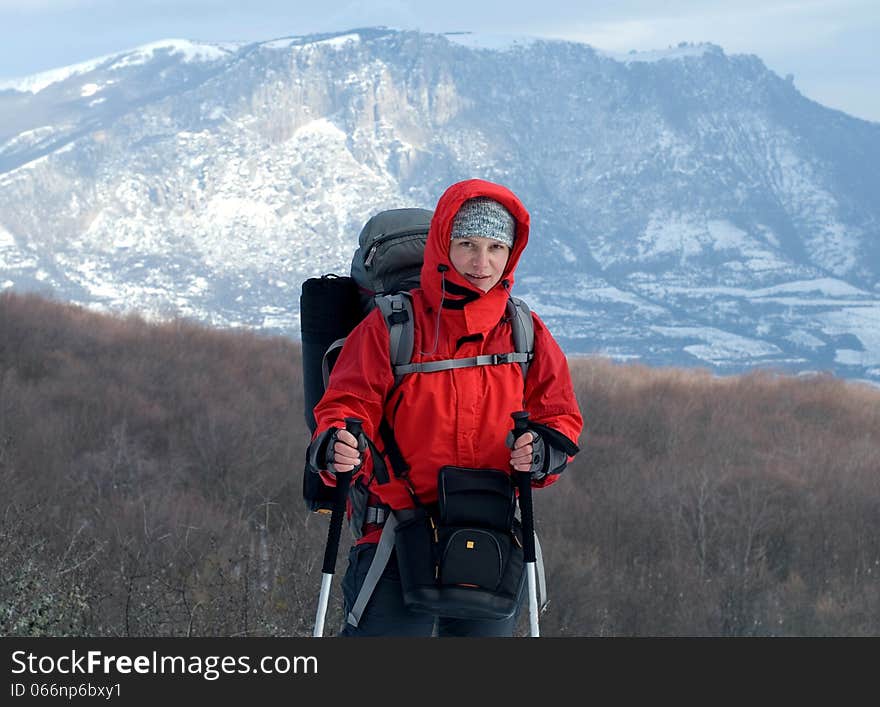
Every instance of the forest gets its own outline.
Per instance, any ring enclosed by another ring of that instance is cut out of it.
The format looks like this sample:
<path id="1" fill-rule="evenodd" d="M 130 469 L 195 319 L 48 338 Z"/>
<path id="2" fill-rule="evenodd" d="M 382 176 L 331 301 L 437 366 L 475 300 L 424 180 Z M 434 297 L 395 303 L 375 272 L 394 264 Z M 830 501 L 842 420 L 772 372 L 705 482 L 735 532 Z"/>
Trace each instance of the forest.
<path id="1" fill-rule="evenodd" d="M 151 322 L 141 317 L 102 314 L 40 296 L 4 292 L 0 302 L 0 636 L 180 637 L 309 636 L 315 616 L 328 518 L 308 511 L 300 495 L 307 434 L 303 405 L 301 354 L 298 342 L 245 330 L 219 330 L 182 319 Z M 569 361 L 585 424 L 580 453 L 555 484 L 534 494 L 537 530 L 543 550 L 550 602 L 541 617 L 541 635 L 563 637 L 675 636 L 880 636 L 880 388 L 823 374 L 792 376 L 767 369 L 723 378 L 700 369 L 658 368 L 580 356 Z M 338 579 L 333 588 L 325 636 L 342 622 Z M 345 546 L 337 564 L 337 578 L 345 568 Z"/>

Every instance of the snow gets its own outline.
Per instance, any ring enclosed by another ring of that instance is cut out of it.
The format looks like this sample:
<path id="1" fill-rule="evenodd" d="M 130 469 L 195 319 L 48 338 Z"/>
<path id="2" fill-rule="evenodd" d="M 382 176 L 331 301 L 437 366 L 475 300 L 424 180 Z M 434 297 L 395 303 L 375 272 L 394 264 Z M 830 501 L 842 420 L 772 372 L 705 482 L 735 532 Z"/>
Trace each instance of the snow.
<path id="1" fill-rule="evenodd" d="M 216 196 L 209 201 L 207 207 L 214 216 L 222 222 L 265 230 L 271 226 L 276 220 L 275 210 L 271 204 L 256 202 L 246 197 L 232 197 Z"/>
<path id="2" fill-rule="evenodd" d="M 151 60 L 157 51 L 166 51 L 173 55 L 180 55 L 183 62 L 188 63 L 216 61 L 225 58 L 240 45 L 236 44 L 202 44 L 183 39 L 167 39 L 139 46 L 132 50 L 119 55 L 120 58 L 108 68 L 112 70 L 143 64 Z"/>
<path id="3" fill-rule="evenodd" d="M 2 226 L 0 226 L 0 249 L 11 248 L 16 248 L 16 243 L 15 239 L 11 233 Z M 1 260 L 0 265 L 4 264 Z"/>
<path id="4" fill-rule="evenodd" d="M 590 303 L 599 303 L 608 302 L 624 304 L 651 316 L 661 315 L 666 313 L 663 308 L 642 298 L 638 295 L 615 287 L 602 280 L 589 281 L 580 279 L 572 290 L 574 294 Z M 587 310 L 595 308 L 591 305 Z"/>
<path id="5" fill-rule="evenodd" d="M 260 47 L 268 49 L 291 49 L 297 38 L 287 37 L 260 43 Z"/>
<path id="6" fill-rule="evenodd" d="M 541 299 L 541 296 L 530 292 L 523 297 L 528 303 L 531 309 L 545 317 L 557 316 L 558 317 L 570 317 L 585 316 L 588 312 L 585 310 L 578 311 L 570 308 L 550 304 L 548 300 Z"/>
<path id="7" fill-rule="evenodd" d="M 555 245 L 560 248 L 564 260 L 569 263 L 577 263 L 577 257 L 572 249 L 567 245 L 558 240 L 554 240 Z"/>
<path id="8" fill-rule="evenodd" d="M 821 348 L 825 345 L 825 342 L 817 337 L 803 330 L 795 330 L 783 338 L 802 348 L 808 348 L 814 350 Z"/>
<path id="9" fill-rule="evenodd" d="M 25 77 L 0 81 L 0 90 L 9 89 L 22 92 L 38 93 L 51 85 L 68 79 L 75 75 L 88 73 L 94 70 L 107 61 L 111 59 L 116 55 L 106 55 L 88 61 L 39 73 Z"/>
<path id="10" fill-rule="evenodd" d="M 622 63 L 652 63 L 664 60 L 673 60 L 691 57 L 702 56 L 708 52 L 717 49 L 714 45 L 706 43 L 698 44 L 685 44 L 660 50 L 656 50 L 621 52 L 616 52 L 604 50 L 597 50 L 598 54 Z"/>
<path id="11" fill-rule="evenodd" d="M 349 43 L 359 43 L 361 38 L 359 34 L 355 33 L 342 35 L 314 42 L 314 44 L 332 47 L 338 49 L 343 47 Z"/>
<path id="12" fill-rule="evenodd" d="M 261 326 L 266 329 L 286 329 L 297 330 L 299 327 L 299 317 L 289 308 L 281 307 L 267 306 L 260 309 L 263 316 Z"/>
<path id="13" fill-rule="evenodd" d="M 682 259 L 698 255 L 702 252 L 703 247 L 701 241 L 706 232 L 705 227 L 695 218 L 687 214 L 675 215 L 658 210 L 653 212 L 643 234 L 639 238 L 638 243 L 639 247 L 638 256 L 642 258 L 648 258 L 672 254 L 677 255 Z"/>
<path id="14" fill-rule="evenodd" d="M 774 345 L 766 342 L 742 336 L 711 327 L 677 327 L 649 326 L 650 330 L 671 338 L 697 338 L 706 343 L 684 346 L 683 350 L 700 359 L 712 363 L 722 363 L 765 356 L 779 355 L 782 351 Z"/>
<path id="15" fill-rule="evenodd" d="M 708 220 L 707 225 L 708 232 L 712 242 L 712 246 L 716 251 L 720 251 L 728 249 L 744 249 L 750 241 L 750 237 L 746 232 L 727 221 L 723 220 Z"/>
<path id="16" fill-rule="evenodd" d="M 848 308 L 865 307 L 869 308 L 875 306 L 876 301 L 872 300 L 856 301 L 852 300 L 842 300 L 835 298 L 822 298 L 784 297 L 769 297 L 760 299 L 760 303 L 771 303 L 784 305 L 788 307 L 844 307 Z"/>
<path id="17" fill-rule="evenodd" d="M 301 36 L 289 36 L 263 42 L 258 45 L 262 48 L 275 50 L 292 49 L 296 49 L 305 47 L 324 46 L 336 49 L 340 49 L 352 43 L 356 44 L 361 42 L 361 36 L 357 32 L 353 32 L 327 38 L 311 40 L 309 38 Z"/>
<path id="18" fill-rule="evenodd" d="M 449 41 L 472 49 L 482 49 L 500 51 L 508 51 L 513 49 L 527 46 L 539 40 L 535 37 L 522 35 L 464 32 L 452 32 L 443 34 Z"/>
<path id="19" fill-rule="evenodd" d="M 16 148 L 25 147 L 33 145 L 56 132 L 57 127 L 46 125 L 23 131 L 9 140 L 0 148 L 0 152 L 4 152 Z"/>
<path id="20" fill-rule="evenodd" d="M 752 289 L 724 286 L 701 287 L 697 286 L 668 286 L 665 291 L 671 293 L 679 292 L 702 296 L 715 296 L 719 295 L 778 302 L 790 305 L 825 305 L 832 303 L 839 306 L 841 298 L 865 298 L 866 305 L 871 305 L 875 301 L 871 294 L 844 281 L 834 278 L 819 278 L 811 280 L 798 280 L 767 287 Z M 780 296 L 789 294 L 800 295 L 812 295 L 808 298 L 788 298 Z M 859 303 L 858 300 L 847 300 L 846 304 L 854 305 Z M 814 295 L 825 295 L 829 300 L 820 300 Z"/>
<path id="21" fill-rule="evenodd" d="M 112 277 L 107 276 L 108 274 L 99 272 L 100 266 L 96 263 L 85 261 L 78 267 L 80 273 L 91 279 L 83 283 L 93 297 L 111 299 L 118 295 L 118 289 Z"/>
<path id="22" fill-rule="evenodd" d="M 140 46 L 128 51 L 106 55 L 76 64 L 58 68 L 28 76 L 0 81 L 0 90 L 12 90 L 36 94 L 52 85 L 66 80 L 74 76 L 91 72 L 112 60 L 117 59 L 108 69 L 118 69 L 145 63 L 153 58 L 155 51 L 167 50 L 174 55 L 182 55 L 183 62 L 215 61 L 226 57 L 242 45 L 235 43 L 211 44 L 198 43 L 183 39 L 167 39 Z M 96 84 L 90 83 L 83 86 L 81 95 L 88 97 L 101 88 Z"/>
<path id="23" fill-rule="evenodd" d="M 816 319 L 822 323 L 824 332 L 830 335 L 856 334 L 864 350 L 839 349 L 836 354 L 836 361 L 847 365 L 876 366 L 880 365 L 880 303 L 875 302 L 873 307 L 846 308 L 841 310 L 816 314 Z"/>
<path id="24" fill-rule="evenodd" d="M 30 255 L 28 251 L 21 248 L 12 233 L 0 224 L 0 271 L 6 271 L 4 275 L 10 274 L 16 270 L 21 271 L 33 268 L 37 265 L 37 261 Z M 15 283 L 8 281 L 8 286 L 12 286 Z"/>
<path id="25" fill-rule="evenodd" d="M 824 294 L 833 297 L 869 296 L 868 293 L 844 281 L 834 278 L 820 278 L 812 280 L 800 280 L 751 291 L 751 297 L 762 297 L 791 292 Z"/>
<path id="26" fill-rule="evenodd" d="M 733 253 L 736 259 L 726 263 L 725 267 L 735 272 L 747 270 L 753 273 L 777 271 L 786 266 L 773 247 L 728 221 L 721 219 L 706 219 L 703 214 L 656 209 L 651 214 L 644 230 L 636 242 L 636 257 L 647 261 L 670 256 L 675 257 L 682 264 L 691 259 L 716 253 Z M 619 249 L 612 243 L 596 255 L 605 264 L 621 257 Z"/>
<path id="27" fill-rule="evenodd" d="M 346 133 L 331 121 L 324 118 L 320 118 L 309 122 L 297 129 L 292 137 L 296 138 L 323 137 L 331 140 L 345 142 L 347 137 Z"/>

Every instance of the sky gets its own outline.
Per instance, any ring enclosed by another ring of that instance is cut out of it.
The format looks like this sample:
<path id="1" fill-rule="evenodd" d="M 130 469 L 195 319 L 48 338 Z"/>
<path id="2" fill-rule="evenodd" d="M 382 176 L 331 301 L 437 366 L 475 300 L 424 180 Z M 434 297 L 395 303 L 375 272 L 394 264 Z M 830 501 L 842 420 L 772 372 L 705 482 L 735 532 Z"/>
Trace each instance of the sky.
<path id="1" fill-rule="evenodd" d="M 657 50 L 685 42 L 712 42 L 729 54 L 755 54 L 779 76 L 793 75 L 796 88 L 810 99 L 860 118 L 880 123 L 880 51 L 871 47 L 880 35 L 880 0 L 615 0 L 442 0 L 103 0 L 0 0 L 0 79 L 16 78 L 98 57 L 162 39 L 188 39 L 208 42 L 269 40 L 280 37 L 380 25 L 431 32 L 460 31 L 555 38 L 585 42 L 599 49 L 617 52 Z"/>

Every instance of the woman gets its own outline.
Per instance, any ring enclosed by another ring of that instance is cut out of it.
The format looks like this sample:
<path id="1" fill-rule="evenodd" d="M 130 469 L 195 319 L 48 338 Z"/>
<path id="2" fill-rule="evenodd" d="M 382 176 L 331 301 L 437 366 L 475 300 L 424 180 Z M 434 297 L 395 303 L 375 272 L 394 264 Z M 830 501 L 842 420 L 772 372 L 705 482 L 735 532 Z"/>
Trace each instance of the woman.
<path id="1" fill-rule="evenodd" d="M 313 411 L 318 425 L 310 450 L 312 465 L 331 486 L 334 473 L 353 471 L 369 489 L 369 506 L 379 511 L 368 516 L 356 545 L 352 548 L 343 587 L 347 614 L 355 602 L 381 537 L 383 510 L 397 511 L 437 502 L 439 469 L 445 466 L 531 472 L 533 488 L 550 486 L 576 452 L 582 423 L 565 356 L 543 323 L 534 313 L 534 354 L 524 381 L 522 367 L 516 362 L 474 366 L 406 375 L 397 386 L 389 362 L 389 332 L 378 307 L 350 334 L 329 379 L 327 391 Z M 421 274 L 421 287 L 411 292 L 414 318 L 413 363 L 502 354 L 511 350 L 512 326 L 505 313 L 515 269 L 529 239 L 529 214 L 518 198 L 504 186 L 477 179 L 452 184 L 439 199 L 430 227 Z M 356 625 L 346 624 L 341 635 L 431 636 L 435 617 L 405 609 L 393 554 Z M 408 469 L 405 478 L 393 477 L 389 483 L 375 484 L 370 456 L 359 451 L 356 438 L 343 428 L 345 417 L 360 418 L 367 438 L 380 440 L 380 423 L 385 422 Z M 517 615 L 501 620 L 438 618 L 437 633 L 442 636 L 512 636 Z M 530 413 L 530 431 L 508 446 L 512 413 L 524 409 Z"/>

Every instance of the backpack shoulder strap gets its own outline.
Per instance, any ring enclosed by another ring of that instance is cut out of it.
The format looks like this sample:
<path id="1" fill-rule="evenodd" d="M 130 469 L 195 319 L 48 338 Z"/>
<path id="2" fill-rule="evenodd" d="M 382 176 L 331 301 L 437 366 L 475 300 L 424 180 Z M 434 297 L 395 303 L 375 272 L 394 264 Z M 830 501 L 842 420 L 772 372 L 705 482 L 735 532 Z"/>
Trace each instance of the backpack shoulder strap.
<path id="1" fill-rule="evenodd" d="M 374 297 L 375 305 L 380 309 L 389 331 L 390 355 L 392 370 L 398 365 L 410 363 L 414 344 L 414 323 L 412 299 L 410 293 L 401 291 L 396 293 L 384 295 L 378 295 Z M 325 391 L 328 384 L 330 371 L 344 344 L 347 337 L 343 337 L 333 342 L 327 349 L 322 358 L 322 374 Z"/>
<path id="2" fill-rule="evenodd" d="M 525 380 L 529 365 L 534 356 L 534 325 L 530 310 L 523 300 L 511 297 L 506 304 L 506 313 L 511 322 L 514 341 L 514 351 L 509 353 L 485 355 L 420 363 L 411 363 L 414 337 L 413 310 L 409 293 L 397 293 L 376 298 L 377 305 L 381 309 L 389 328 L 391 363 L 397 385 L 405 375 L 413 373 L 428 373 L 446 370 L 478 366 L 519 363 Z"/>
<path id="3" fill-rule="evenodd" d="M 414 324 L 412 299 L 409 292 L 399 292 L 392 294 L 375 296 L 375 303 L 382 313 L 389 330 L 390 362 L 397 378 L 411 372 L 430 372 L 425 366 L 410 366 L 414 343 Z M 522 300 L 511 296 L 506 305 L 506 313 L 511 322 L 513 334 L 515 355 L 498 360 L 489 361 L 487 356 L 474 359 L 463 359 L 453 364 L 449 362 L 434 362 L 440 366 L 430 366 L 430 371 L 469 366 L 509 362 L 519 362 L 525 378 L 534 353 L 534 324 L 529 306 Z M 478 360 L 487 357 L 486 361 Z"/>
<path id="4" fill-rule="evenodd" d="M 328 385 L 330 372 L 333 364 L 338 356 L 345 342 L 347 337 L 342 337 L 333 342 L 326 350 L 322 357 L 322 370 L 323 388 L 326 392 Z"/>
<path id="5" fill-rule="evenodd" d="M 530 309 L 524 301 L 516 297 L 510 297 L 507 303 L 506 310 L 513 329 L 514 348 L 517 353 L 526 354 L 528 359 L 520 362 L 524 381 L 528 371 L 530 362 L 534 355 L 534 324 Z"/>
<path id="6" fill-rule="evenodd" d="M 390 358 L 392 368 L 396 373 L 396 367 L 411 363 L 414 343 L 414 320 L 412 298 L 409 292 L 398 292 L 392 294 L 376 296 L 375 301 L 385 320 L 389 330 Z M 395 374 L 396 382 L 399 382 L 399 377 Z"/>

